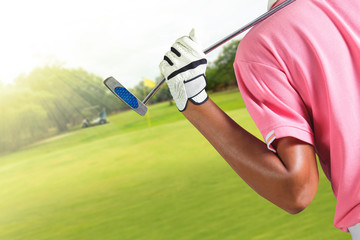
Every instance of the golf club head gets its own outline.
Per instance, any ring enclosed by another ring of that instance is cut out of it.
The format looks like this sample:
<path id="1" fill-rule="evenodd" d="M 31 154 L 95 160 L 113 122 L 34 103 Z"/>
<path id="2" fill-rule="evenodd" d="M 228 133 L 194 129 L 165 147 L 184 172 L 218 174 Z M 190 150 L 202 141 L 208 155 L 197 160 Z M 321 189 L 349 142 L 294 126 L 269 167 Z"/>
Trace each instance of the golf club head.
<path id="1" fill-rule="evenodd" d="M 143 116 L 147 113 L 147 108 L 145 104 L 137 98 L 131 93 L 113 77 L 110 77 L 106 79 L 105 78 L 104 83 L 109 90 L 116 96 L 120 99 L 128 106 L 134 110 L 136 112 L 142 116 Z"/>

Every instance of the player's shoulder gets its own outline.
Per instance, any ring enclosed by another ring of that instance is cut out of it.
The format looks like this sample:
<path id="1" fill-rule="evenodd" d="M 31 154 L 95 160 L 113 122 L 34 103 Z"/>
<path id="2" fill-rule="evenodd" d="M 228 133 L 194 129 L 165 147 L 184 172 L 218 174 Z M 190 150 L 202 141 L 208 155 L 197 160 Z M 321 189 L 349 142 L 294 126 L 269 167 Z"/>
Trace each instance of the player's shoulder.
<path id="1" fill-rule="evenodd" d="M 251 29 L 244 37 L 239 44 L 237 58 L 252 59 L 265 54 L 272 54 L 279 46 L 283 45 L 284 41 L 288 41 L 291 31 L 294 31 L 294 26 L 298 24 L 296 19 L 295 21 L 297 9 L 302 8 L 302 6 L 296 6 L 297 2 L 302 0 L 298 0 L 293 3 L 280 10 L 268 18 L 258 24 Z"/>

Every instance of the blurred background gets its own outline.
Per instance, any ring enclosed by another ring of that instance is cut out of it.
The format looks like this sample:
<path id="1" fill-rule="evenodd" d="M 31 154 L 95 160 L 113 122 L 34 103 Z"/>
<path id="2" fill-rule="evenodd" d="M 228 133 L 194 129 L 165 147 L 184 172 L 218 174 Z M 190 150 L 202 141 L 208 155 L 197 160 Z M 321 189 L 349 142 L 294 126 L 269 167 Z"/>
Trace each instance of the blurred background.
<path id="1" fill-rule="evenodd" d="M 127 2 L 108 0 L 102 2 L 96 1 L 53 1 L 37 0 L 29 2 L 17 0 L 2 4 L 0 10 L 0 27 L 2 34 L 0 45 L 0 82 L 2 118 L 0 118 L 0 152 L 12 151 L 31 142 L 66 131 L 73 126 L 98 118 L 101 112 L 110 113 L 128 109 L 112 96 L 102 84 L 103 79 L 113 76 L 128 88 L 131 88 L 139 99 L 143 99 L 156 82 L 161 80 L 158 64 L 176 39 L 189 33 L 192 28 L 197 29 L 198 37 L 206 47 L 221 39 L 256 17 L 266 11 L 266 1 L 259 2 L 245 1 L 228 1 L 226 5 L 215 1 L 148 1 L 138 0 Z M 228 63 L 228 82 L 233 81 L 232 59 L 236 49 L 235 44 L 229 54 L 225 54 L 226 59 L 219 60 L 223 65 Z M 151 101 L 158 102 L 172 99 L 165 86 Z M 215 61 L 222 49 L 218 49 L 209 55 L 209 61 Z M 209 89 L 218 85 L 215 81 L 209 81 Z M 217 74 L 216 68 L 212 73 Z"/>
<path id="2" fill-rule="evenodd" d="M 0 209 L 0 239 L 227 239 L 349 239 L 348 235 L 336 230 L 332 225 L 335 201 L 329 184 L 321 172 L 318 195 L 308 209 L 296 216 L 290 216 L 260 197 L 249 188 L 195 129 L 186 121 L 173 104 L 166 85 L 151 100 L 147 115 L 143 118 L 131 111 L 107 90 L 101 81 L 112 75 L 141 100 L 162 79 L 157 66 L 174 41 L 194 28 L 204 49 L 265 12 L 267 0 L 216 1 L 208 0 L 189 1 L 135 0 L 126 2 L 113 0 L 95 1 L 66 0 L 58 1 L 35 0 L 31 1 L 15 0 L 1 3 L 0 10 Z M 214 101 L 243 127 L 260 138 L 260 134 L 249 116 L 237 87 L 231 63 L 243 34 L 208 55 L 207 90 Z"/>

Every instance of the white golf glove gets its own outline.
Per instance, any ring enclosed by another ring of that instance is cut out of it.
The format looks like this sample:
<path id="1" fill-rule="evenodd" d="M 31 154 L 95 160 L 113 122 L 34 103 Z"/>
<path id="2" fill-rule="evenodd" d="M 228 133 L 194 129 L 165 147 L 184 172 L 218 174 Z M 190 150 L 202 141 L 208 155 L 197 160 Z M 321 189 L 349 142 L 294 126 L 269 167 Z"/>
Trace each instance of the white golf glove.
<path id="1" fill-rule="evenodd" d="M 199 105 L 203 103 L 209 98 L 205 91 L 206 81 L 205 73 L 207 65 L 207 61 L 200 45 L 196 39 L 194 30 L 192 30 L 189 35 L 179 38 L 171 48 L 171 50 L 165 54 L 164 59 L 160 64 L 159 68 L 165 78 L 177 107 L 181 112 L 185 110 L 189 99 L 191 101 L 195 104 Z"/>

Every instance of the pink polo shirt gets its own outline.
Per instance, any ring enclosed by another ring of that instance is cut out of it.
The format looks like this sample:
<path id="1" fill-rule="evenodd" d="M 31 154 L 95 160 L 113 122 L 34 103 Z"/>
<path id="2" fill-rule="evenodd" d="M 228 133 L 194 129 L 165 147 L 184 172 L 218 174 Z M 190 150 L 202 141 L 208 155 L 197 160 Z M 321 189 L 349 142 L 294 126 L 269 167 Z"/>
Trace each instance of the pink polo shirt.
<path id="1" fill-rule="evenodd" d="M 239 45 L 234 65 L 240 91 L 245 101 L 248 110 L 261 132 L 270 150 L 272 141 L 277 138 L 291 136 L 313 145 L 319 157 L 323 170 L 330 181 L 337 200 L 334 223 L 336 227 L 344 231 L 348 231 L 348 227 L 360 222 L 360 65 L 360 0 L 298 0 L 293 3 L 253 28 L 245 37 Z"/>

